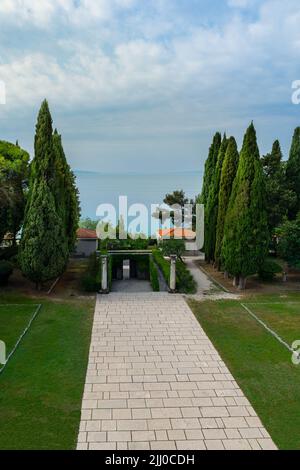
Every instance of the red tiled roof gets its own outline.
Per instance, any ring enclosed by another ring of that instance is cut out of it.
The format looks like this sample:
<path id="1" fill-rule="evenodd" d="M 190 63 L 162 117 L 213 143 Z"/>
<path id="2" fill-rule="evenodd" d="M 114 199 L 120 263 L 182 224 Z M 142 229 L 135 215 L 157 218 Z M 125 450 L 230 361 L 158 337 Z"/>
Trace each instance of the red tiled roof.
<path id="1" fill-rule="evenodd" d="M 174 228 L 170 228 L 172 229 L 162 229 L 158 231 L 159 236 L 162 238 L 167 237 L 171 238 L 175 237 L 176 238 L 191 239 L 195 239 L 196 235 L 197 234 L 193 231 L 188 229 Z"/>
<path id="2" fill-rule="evenodd" d="M 77 231 L 77 239 L 98 239 L 97 234 L 95 230 L 86 229 L 82 228 L 79 228 Z"/>

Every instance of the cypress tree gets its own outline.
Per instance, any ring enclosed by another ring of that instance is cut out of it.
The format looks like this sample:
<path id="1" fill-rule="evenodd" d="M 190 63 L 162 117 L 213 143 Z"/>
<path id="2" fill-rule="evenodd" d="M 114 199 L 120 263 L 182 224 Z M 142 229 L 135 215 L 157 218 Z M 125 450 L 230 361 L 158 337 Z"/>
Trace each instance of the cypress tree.
<path id="1" fill-rule="evenodd" d="M 282 223 L 284 218 L 288 215 L 289 210 L 294 208 L 297 203 L 296 193 L 288 188 L 288 183 L 286 179 L 285 169 L 285 165 L 283 162 L 283 157 L 279 141 L 277 139 L 273 145 L 271 153 L 268 154 L 262 158 L 262 162 L 266 181 L 266 204 L 268 219 L 269 230 L 272 234 L 276 228 Z"/>
<path id="2" fill-rule="evenodd" d="M 50 188 L 45 180 L 36 180 L 32 189 L 31 194 L 30 206 L 28 208 L 22 234 L 20 260 L 21 268 L 23 273 L 27 278 L 36 283 L 36 287 L 40 289 L 43 283 L 60 275 L 64 270 L 66 266 L 68 252 L 67 247 L 67 240 L 65 236 L 63 225 L 59 216 L 56 211 L 55 200 Z"/>
<path id="3" fill-rule="evenodd" d="M 217 161 L 212 179 L 211 180 L 207 201 L 205 209 L 205 252 L 206 260 L 209 262 L 214 260 L 216 241 L 217 218 L 218 216 L 218 199 L 220 187 L 220 182 L 223 164 L 227 148 L 228 142 L 225 133 L 219 150 Z"/>
<path id="4" fill-rule="evenodd" d="M 219 270 L 221 266 L 221 254 L 224 232 L 225 220 L 233 185 L 234 180 L 236 176 L 239 158 L 239 155 L 236 142 L 234 137 L 229 137 L 228 143 L 224 161 L 223 163 L 218 200 L 218 213 L 216 235 L 216 239 L 215 260 Z"/>
<path id="5" fill-rule="evenodd" d="M 289 189 L 295 193 L 296 201 L 294 205 L 289 211 L 289 219 L 295 219 L 297 214 L 300 210 L 300 127 L 297 127 L 294 132 L 289 158 L 286 168 L 286 173 L 287 181 Z"/>
<path id="6" fill-rule="evenodd" d="M 76 234 L 79 223 L 80 213 L 80 208 L 78 191 L 76 185 L 76 181 L 75 176 L 67 162 L 62 143 L 61 135 L 59 135 L 56 129 L 53 135 L 53 145 L 55 157 L 56 185 L 55 183 L 55 196 L 57 209 L 64 224 L 66 235 L 68 239 L 68 245 L 70 253 L 74 249 L 76 240 Z"/>
<path id="7" fill-rule="evenodd" d="M 211 145 L 209 150 L 209 154 L 205 164 L 205 171 L 203 179 L 203 183 L 202 192 L 200 198 L 198 202 L 205 205 L 207 202 L 210 187 L 212 179 L 214 175 L 215 168 L 217 163 L 218 155 L 221 144 L 222 139 L 221 135 L 218 131 L 214 137 Z"/>
<path id="8" fill-rule="evenodd" d="M 46 99 L 42 104 L 39 113 L 36 127 L 35 142 L 35 156 L 31 166 L 30 184 L 20 247 L 20 263 L 23 274 L 40 286 L 45 281 L 54 278 L 62 273 L 68 260 L 68 244 L 63 221 L 57 210 L 55 198 L 56 176 L 53 142 L 52 119 Z"/>
<path id="9" fill-rule="evenodd" d="M 226 217 L 222 253 L 225 269 L 234 276 L 239 279 L 239 287 L 243 289 L 246 283 L 246 277 L 259 271 L 263 264 L 267 253 L 268 245 L 268 235 L 267 216 L 265 208 L 266 191 L 265 186 L 265 181 L 257 144 L 256 131 L 252 122 L 245 135 L 242 150 L 240 156 L 237 174 L 235 179 Z"/>

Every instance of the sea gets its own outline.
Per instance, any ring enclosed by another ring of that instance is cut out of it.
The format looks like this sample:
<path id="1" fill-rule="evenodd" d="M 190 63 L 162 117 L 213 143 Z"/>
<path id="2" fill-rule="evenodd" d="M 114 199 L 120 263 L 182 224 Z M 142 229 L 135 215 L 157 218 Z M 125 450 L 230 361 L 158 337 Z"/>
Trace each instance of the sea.
<path id="1" fill-rule="evenodd" d="M 166 173 L 106 173 L 87 171 L 75 171 L 77 185 L 80 193 L 81 209 L 81 218 L 89 217 L 93 220 L 100 220 L 97 216 L 97 209 L 100 204 L 109 204 L 114 205 L 118 214 L 119 200 L 120 196 L 127 196 L 128 207 L 134 204 L 143 204 L 151 214 L 151 205 L 156 204 L 162 204 L 166 194 L 171 193 L 176 190 L 183 190 L 189 199 L 193 199 L 201 192 L 202 182 L 202 172 L 186 171 L 183 172 L 177 171 Z"/>

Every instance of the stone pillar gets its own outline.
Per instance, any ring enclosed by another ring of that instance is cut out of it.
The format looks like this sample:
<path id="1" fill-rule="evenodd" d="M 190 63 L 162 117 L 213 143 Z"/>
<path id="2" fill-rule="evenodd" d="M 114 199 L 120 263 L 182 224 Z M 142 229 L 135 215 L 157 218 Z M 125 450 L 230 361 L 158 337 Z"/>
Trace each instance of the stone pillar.
<path id="1" fill-rule="evenodd" d="M 109 293 L 108 282 L 108 256 L 106 255 L 102 255 L 101 258 L 101 271 L 102 275 L 101 286 L 101 293 L 103 294 L 107 294 Z"/>
<path id="2" fill-rule="evenodd" d="M 177 258 L 175 255 L 171 255 L 170 274 L 170 279 L 169 292 L 171 293 L 175 293 L 176 291 L 176 262 Z"/>

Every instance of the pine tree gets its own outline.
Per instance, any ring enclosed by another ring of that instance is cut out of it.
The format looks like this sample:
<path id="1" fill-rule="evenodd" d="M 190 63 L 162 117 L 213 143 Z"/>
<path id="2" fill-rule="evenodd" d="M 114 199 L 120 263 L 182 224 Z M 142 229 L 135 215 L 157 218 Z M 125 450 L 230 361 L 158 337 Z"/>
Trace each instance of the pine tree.
<path id="1" fill-rule="evenodd" d="M 74 249 L 77 229 L 79 225 L 80 209 L 78 190 L 77 191 L 75 176 L 67 162 L 62 144 L 62 140 L 56 129 L 53 135 L 53 145 L 55 157 L 55 169 L 56 173 L 55 188 L 55 197 L 57 209 L 64 224 L 70 253 Z"/>
<path id="2" fill-rule="evenodd" d="M 279 141 L 277 139 L 273 145 L 271 153 L 268 154 L 262 158 L 262 162 L 266 181 L 266 206 L 268 218 L 268 223 L 270 234 L 272 234 L 277 227 L 283 222 L 284 217 L 288 215 L 289 210 L 294 208 L 297 202 L 296 195 L 292 190 L 288 189 L 288 184 L 285 173 L 285 165 L 282 160 L 283 158 Z"/>
<path id="3" fill-rule="evenodd" d="M 60 214 L 57 210 L 55 196 L 56 180 L 55 157 L 53 142 L 52 119 L 46 99 L 42 104 L 37 121 L 35 139 L 35 156 L 31 166 L 30 184 L 20 247 L 20 265 L 24 274 L 39 286 L 45 281 L 56 277 L 62 273 L 68 260 L 68 240 L 66 236 L 65 226 Z"/>
<path id="4" fill-rule="evenodd" d="M 294 132 L 289 158 L 286 168 L 286 173 L 287 181 L 289 189 L 295 193 L 296 198 L 296 202 L 293 207 L 289 211 L 289 218 L 294 220 L 300 210 L 300 127 L 297 127 Z"/>
<path id="5" fill-rule="evenodd" d="M 239 286 L 243 289 L 246 283 L 246 277 L 257 272 L 263 264 L 267 253 L 268 245 L 268 235 L 267 216 L 265 208 L 266 191 L 265 186 L 265 182 L 257 144 L 256 131 L 252 122 L 245 135 L 239 162 L 237 174 L 235 179 L 226 217 L 222 253 L 225 269 L 234 276 L 239 279 Z"/>
<path id="6" fill-rule="evenodd" d="M 212 179 L 211 180 L 207 201 L 205 209 L 205 254 L 207 262 L 214 261 L 215 256 L 216 238 L 217 223 L 218 213 L 218 198 L 219 194 L 222 169 L 223 164 L 227 148 L 228 142 L 226 135 L 224 135 L 219 151 L 217 161 Z"/>
<path id="7" fill-rule="evenodd" d="M 214 173 L 217 162 L 219 150 L 221 145 L 222 139 L 221 135 L 218 131 L 214 137 L 211 145 L 209 150 L 209 154 L 205 164 L 205 171 L 203 179 L 203 186 L 201 195 L 197 202 L 205 205 L 207 202 L 210 187 L 211 183 Z"/>
<path id="8" fill-rule="evenodd" d="M 236 176 L 238 165 L 239 155 L 236 142 L 234 137 L 229 137 L 228 143 L 224 161 L 223 163 L 218 200 L 218 213 L 216 235 L 216 239 L 215 260 L 219 270 L 221 267 L 221 254 L 224 232 L 225 220 L 233 185 L 234 180 Z"/>

